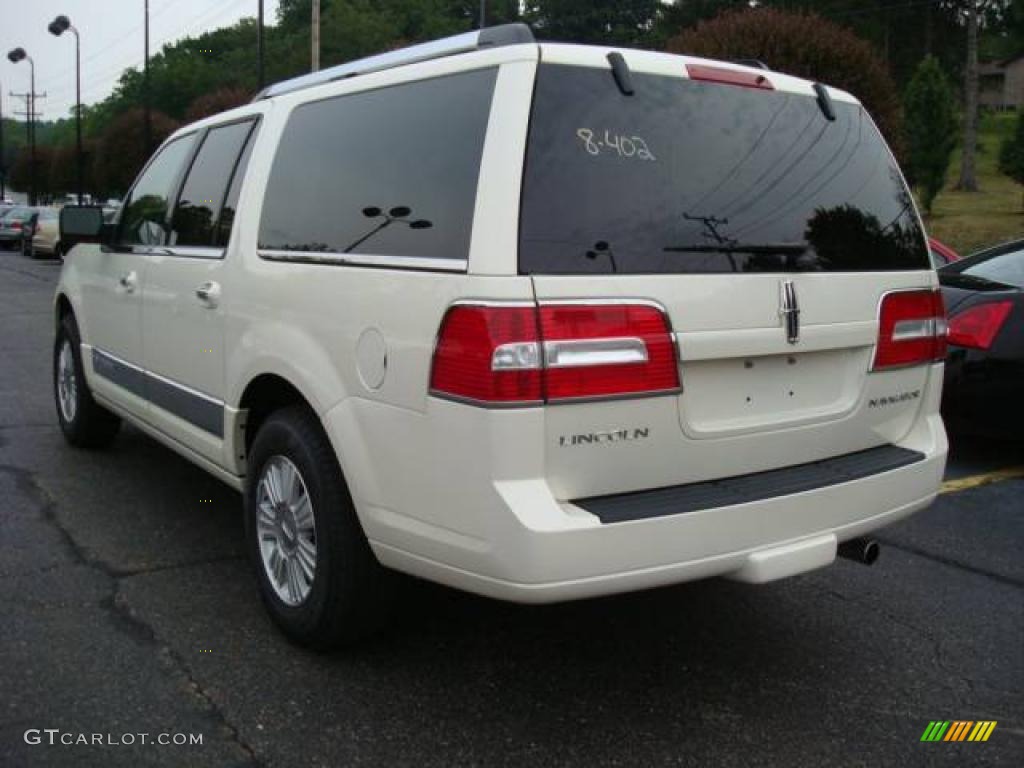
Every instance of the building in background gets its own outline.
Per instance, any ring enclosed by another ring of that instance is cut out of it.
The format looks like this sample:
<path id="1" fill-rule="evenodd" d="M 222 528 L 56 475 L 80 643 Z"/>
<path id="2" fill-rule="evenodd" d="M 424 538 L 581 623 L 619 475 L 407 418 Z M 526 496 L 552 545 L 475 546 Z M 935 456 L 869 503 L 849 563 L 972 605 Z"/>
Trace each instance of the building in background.
<path id="1" fill-rule="evenodd" d="M 979 77 L 980 103 L 982 107 L 998 110 L 1015 110 L 1024 106 L 1024 51 L 1015 56 L 1001 61 L 994 61 L 982 63 L 979 68 Z"/>

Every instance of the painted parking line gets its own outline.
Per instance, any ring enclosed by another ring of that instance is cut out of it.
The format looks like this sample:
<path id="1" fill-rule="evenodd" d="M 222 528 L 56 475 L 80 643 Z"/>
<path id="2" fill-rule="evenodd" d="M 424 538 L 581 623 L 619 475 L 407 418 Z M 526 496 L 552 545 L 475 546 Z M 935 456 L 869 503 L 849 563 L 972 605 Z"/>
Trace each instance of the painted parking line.
<path id="1" fill-rule="evenodd" d="M 940 493 L 946 493 L 956 492 L 1009 479 L 1024 478 L 1024 466 L 1018 466 L 970 476 L 948 480 L 942 483 Z"/>

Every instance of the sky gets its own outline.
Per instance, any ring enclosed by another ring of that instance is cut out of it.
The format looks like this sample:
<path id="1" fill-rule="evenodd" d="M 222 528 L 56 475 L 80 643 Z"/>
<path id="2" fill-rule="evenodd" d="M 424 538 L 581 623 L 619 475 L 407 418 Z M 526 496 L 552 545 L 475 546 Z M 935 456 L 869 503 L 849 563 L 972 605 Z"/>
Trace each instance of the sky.
<path id="1" fill-rule="evenodd" d="M 47 27 L 56 15 L 67 15 L 80 34 L 82 65 L 82 103 L 91 105 L 108 97 L 124 68 L 142 65 L 144 52 L 143 34 L 144 0 L 0 0 L 0 83 L 5 118 L 24 106 L 8 95 L 11 91 L 23 93 L 29 90 L 30 69 L 27 60 L 13 65 L 7 58 L 7 51 L 22 46 L 35 61 L 36 91 L 48 97 L 37 97 L 37 109 L 44 121 L 71 116 L 75 100 L 75 54 L 74 35 L 69 31 L 58 38 L 49 33 Z M 258 0 L 150 0 L 150 51 L 155 54 L 166 43 L 231 24 L 245 16 L 256 17 Z M 277 0 L 264 0 L 265 15 L 268 25 L 276 20 Z"/>

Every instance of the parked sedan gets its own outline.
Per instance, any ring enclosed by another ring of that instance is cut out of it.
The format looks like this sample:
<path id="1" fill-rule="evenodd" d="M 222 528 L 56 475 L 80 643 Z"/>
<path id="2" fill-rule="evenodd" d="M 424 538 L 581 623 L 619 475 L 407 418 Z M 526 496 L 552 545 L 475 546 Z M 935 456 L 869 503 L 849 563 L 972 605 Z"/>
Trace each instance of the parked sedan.
<path id="1" fill-rule="evenodd" d="M 40 208 L 32 237 L 23 239 L 23 255 L 35 258 L 43 256 L 55 256 L 59 258 L 63 256 L 63 248 L 60 241 L 59 224 L 59 210 L 55 208 Z"/>
<path id="2" fill-rule="evenodd" d="M 946 365 L 942 412 L 950 429 L 955 432 L 1019 439 L 1024 438 L 1024 243 L 1022 239 L 980 252 L 938 270 L 949 321 L 949 345 Z"/>
<path id="3" fill-rule="evenodd" d="M 4 213 L 0 221 L 0 247 L 21 249 L 23 240 L 27 233 L 33 232 L 37 213 L 36 209 L 24 206 L 17 206 Z"/>
<path id="4" fill-rule="evenodd" d="M 930 257 L 934 268 L 937 269 L 960 260 L 960 256 L 957 252 L 947 245 L 933 237 L 929 237 L 928 241 Z"/>

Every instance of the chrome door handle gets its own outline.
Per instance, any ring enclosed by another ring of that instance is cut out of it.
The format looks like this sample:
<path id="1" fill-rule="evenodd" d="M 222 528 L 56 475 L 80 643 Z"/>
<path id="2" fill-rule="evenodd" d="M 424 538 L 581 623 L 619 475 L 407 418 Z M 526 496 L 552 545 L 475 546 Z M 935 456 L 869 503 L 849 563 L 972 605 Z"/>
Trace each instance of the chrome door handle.
<path id="1" fill-rule="evenodd" d="M 207 281 L 198 286 L 195 291 L 195 295 L 202 303 L 211 308 L 216 307 L 219 301 L 221 289 L 219 283 L 212 281 Z"/>
<path id="2" fill-rule="evenodd" d="M 120 276 L 117 284 L 127 293 L 133 293 L 137 286 L 138 279 L 137 272 L 131 271 Z"/>

